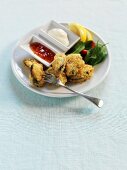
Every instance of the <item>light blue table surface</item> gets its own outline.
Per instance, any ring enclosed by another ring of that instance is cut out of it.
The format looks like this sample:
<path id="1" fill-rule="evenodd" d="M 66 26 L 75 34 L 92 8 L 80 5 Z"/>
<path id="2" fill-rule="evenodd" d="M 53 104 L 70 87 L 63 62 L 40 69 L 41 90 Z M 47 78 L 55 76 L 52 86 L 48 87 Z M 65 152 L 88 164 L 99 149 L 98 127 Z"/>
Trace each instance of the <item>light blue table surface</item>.
<path id="1" fill-rule="evenodd" d="M 0 170 L 127 170 L 127 1 L 125 0 L 76 0 L 53 0 L 55 1 L 47 0 L 0 0 Z M 108 42 L 112 55 L 112 62 L 109 74 L 102 84 L 89 92 L 88 94 L 102 98 L 104 101 L 104 106 L 100 110 L 81 97 L 59 99 L 44 97 L 29 91 L 18 82 L 11 71 L 10 62 L 12 55 L 12 51 L 17 41 L 26 33 L 32 29 L 52 19 L 54 19 L 59 22 L 67 22 L 76 21 L 96 31 Z"/>

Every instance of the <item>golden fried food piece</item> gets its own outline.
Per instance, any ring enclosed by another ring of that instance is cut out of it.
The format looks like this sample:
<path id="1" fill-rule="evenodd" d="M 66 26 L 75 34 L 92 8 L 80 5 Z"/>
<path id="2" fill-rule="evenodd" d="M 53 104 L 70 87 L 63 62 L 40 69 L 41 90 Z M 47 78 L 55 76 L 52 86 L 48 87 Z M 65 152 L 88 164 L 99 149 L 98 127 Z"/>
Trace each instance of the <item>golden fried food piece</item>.
<path id="1" fill-rule="evenodd" d="M 86 80 L 90 79 L 93 75 L 94 73 L 94 69 L 91 65 L 85 64 L 84 68 L 83 66 L 82 74 L 84 79 Z"/>
<path id="2" fill-rule="evenodd" d="M 76 63 L 77 65 L 80 64 L 78 65 L 84 64 L 84 60 L 83 62 L 82 57 L 80 54 L 70 54 L 66 56 L 67 63 Z"/>
<path id="3" fill-rule="evenodd" d="M 42 87 L 44 84 L 45 83 L 44 80 L 43 75 L 44 77 L 45 73 L 43 69 L 43 64 L 42 64 L 36 60 L 34 59 L 29 59 L 31 58 L 27 59 L 29 58 L 26 59 L 23 61 L 25 65 L 29 68 L 30 68 L 30 73 L 29 78 L 31 83 L 36 86 L 38 87 Z"/>
<path id="4" fill-rule="evenodd" d="M 90 65 L 84 65 L 84 67 L 79 69 L 76 75 L 74 75 L 70 77 L 69 76 L 69 81 L 74 82 L 76 83 L 85 81 L 89 79 L 93 76 L 94 70 L 94 68 Z"/>
<path id="5" fill-rule="evenodd" d="M 49 73 L 54 75 L 61 80 L 61 81 L 64 85 L 67 81 L 67 78 L 65 73 L 61 71 L 60 71 L 55 72 L 53 68 L 54 67 L 49 67 L 46 71 L 46 73 Z"/>
<path id="6" fill-rule="evenodd" d="M 44 78 L 45 72 L 43 70 L 43 65 L 40 63 L 33 63 L 30 70 L 30 79 L 31 83 L 38 87 L 42 87 L 44 84 L 45 83 Z"/>
<path id="7" fill-rule="evenodd" d="M 55 72 L 56 73 L 52 67 L 51 65 L 45 72 L 45 73 L 54 74 L 55 76 Z"/>
<path id="8" fill-rule="evenodd" d="M 82 82 L 91 78 L 93 74 L 94 70 L 94 68 L 90 65 L 86 65 L 84 61 L 83 62 L 82 58 L 80 54 L 71 54 L 67 56 L 67 60 L 65 72 L 67 76 L 69 81 L 74 82 Z"/>
<path id="9" fill-rule="evenodd" d="M 38 87 L 42 87 L 43 86 L 45 82 L 44 79 L 44 75 L 47 73 L 53 74 L 54 75 L 61 80 L 61 81 L 64 85 L 67 81 L 78 83 L 76 82 L 82 82 L 87 80 L 91 78 L 94 72 L 94 68 L 90 65 L 85 64 L 85 63 L 80 54 L 70 54 L 67 56 L 64 54 L 56 54 L 53 61 L 51 66 L 49 68 L 45 69 L 44 70 L 43 64 L 34 59 L 26 59 L 25 58 L 24 63 L 30 70 L 30 79 L 31 83 Z"/>
<path id="10" fill-rule="evenodd" d="M 52 64 L 52 67 L 55 72 L 62 71 L 64 71 L 66 63 L 66 58 L 65 54 L 60 53 L 59 55 L 59 53 L 55 55 L 54 60 Z"/>
<path id="11" fill-rule="evenodd" d="M 83 68 L 84 64 L 85 64 L 83 60 L 82 59 L 81 55 L 79 54 L 71 54 L 67 56 L 66 61 L 67 59 L 66 68 L 65 66 L 66 70 L 65 68 L 66 72 L 66 75 L 69 76 L 77 75 L 78 72 L 80 68 Z"/>
<path id="12" fill-rule="evenodd" d="M 58 76 L 58 77 L 63 84 L 66 84 L 67 80 L 66 74 L 64 72 L 60 72 Z"/>
<path id="13" fill-rule="evenodd" d="M 40 63 L 38 61 L 34 59 L 28 58 L 29 59 L 25 59 L 23 62 L 26 66 L 30 68 L 34 63 Z"/>
<path id="14" fill-rule="evenodd" d="M 46 73 L 49 73 L 54 75 L 61 80 L 61 81 L 64 85 L 67 81 L 66 74 L 64 73 L 66 62 L 66 58 L 65 54 L 61 54 L 63 53 L 59 54 L 56 54 L 54 58 L 54 60 L 52 64 L 46 71 Z"/>

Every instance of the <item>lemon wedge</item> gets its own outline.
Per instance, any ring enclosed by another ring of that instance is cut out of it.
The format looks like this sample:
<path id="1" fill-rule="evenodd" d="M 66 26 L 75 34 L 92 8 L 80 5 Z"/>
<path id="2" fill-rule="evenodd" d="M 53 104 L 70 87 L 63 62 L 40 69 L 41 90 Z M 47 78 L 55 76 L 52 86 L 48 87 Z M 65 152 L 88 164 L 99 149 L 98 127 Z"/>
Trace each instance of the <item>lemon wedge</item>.
<path id="1" fill-rule="evenodd" d="M 69 29 L 73 32 L 79 36 L 80 36 L 81 41 L 84 42 L 86 41 L 87 37 L 87 30 L 81 25 L 77 23 L 70 23 L 69 25 Z"/>
<path id="2" fill-rule="evenodd" d="M 73 32 L 79 36 L 80 36 L 81 41 L 84 42 L 93 40 L 93 37 L 90 31 L 89 31 L 84 27 L 81 25 L 77 23 L 70 23 L 69 25 L 69 29 Z"/>
<path id="3" fill-rule="evenodd" d="M 87 30 L 87 41 L 92 41 L 93 39 L 93 37 L 90 31 Z"/>

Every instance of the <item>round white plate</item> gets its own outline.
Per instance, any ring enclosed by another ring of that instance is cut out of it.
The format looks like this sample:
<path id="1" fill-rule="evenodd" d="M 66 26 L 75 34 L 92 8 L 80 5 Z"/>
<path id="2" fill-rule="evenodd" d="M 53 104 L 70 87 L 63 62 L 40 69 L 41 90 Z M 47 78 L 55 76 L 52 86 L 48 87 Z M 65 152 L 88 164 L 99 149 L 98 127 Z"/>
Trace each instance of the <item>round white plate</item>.
<path id="1" fill-rule="evenodd" d="M 45 85 L 44 87 L 40 88 L 33 86 L 30 84 L 28 74 L 29 76 L 29 72 L 25 66 L 24 67 L 23 61 L 26 57 L 30 57 L 29 54 L 28 54 L 20 48 L 20 44 L 26 40 L 31 34 L 36 34 L 40 28 L 40 27 L 33 30 L 24 36 L 17 44 L 14 50 L 12 59 L 11 63 L 12 69 L 14 74 L 21 84 L 22 84 L 30 90 L 37 93 L 45 96 L 54 97 L 69 97 L 74 96 L 76 95 L 72 93 L 66 89 L 65 89 L 62 87 L 56 87 L 52 85 Z M 84 93 L 92 89 L 96 86 L 100 84 L 104 79 L 108 73 L 111 59 L 108 47 L 106 46 L 108 53 L 108 55 L 106 59 L 101 63 L 94 67 L 95 69 L 95 71 L 93 77 L 85 82 L 76 84 L 69 84 L 69 86 L 73 89 Z M 95 42 L 99 40 L 99 42 L 105 43 L 100 36 L 91 30 L 89 29 L 93 34 Z"/>

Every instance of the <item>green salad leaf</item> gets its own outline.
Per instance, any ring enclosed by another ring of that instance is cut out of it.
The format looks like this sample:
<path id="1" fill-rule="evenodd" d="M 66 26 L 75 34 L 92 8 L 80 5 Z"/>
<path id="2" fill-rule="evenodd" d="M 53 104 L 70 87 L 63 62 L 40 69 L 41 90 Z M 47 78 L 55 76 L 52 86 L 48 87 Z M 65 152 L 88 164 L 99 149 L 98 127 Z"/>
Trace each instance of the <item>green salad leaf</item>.
<path id="1" fill-rule="evenodd" d="M 100 63 L 106 58 L 107 54 L 106 44 L 102 44 L 98 42 L 97 42 L 95 47 L 90 49 L 89 51 L 88 49 L 88 52 L 85 58 L 86 59 L 84 59 L 86 64 L 91 64 L 89 65 L 95 66 L 95 65 Z"/>
<path id="2" fill-rule="evenodd" d="M 77 54 L 81 52 L 85 47 L 85 46 L 84 42 L 78 41 L 80 42 L 77 42 L 67 53 L 67 54 L 74 53 L 72 54 Z"/>
<path id="3" fill-rule="evenodd" d="M 95 42 L 91 40 L 90 41 L 86 41 L 85 44 L 85 48 L 86 50 L 90 50 L 92 48 L 93 44 L 93 42 L 95 47 Z"/>

